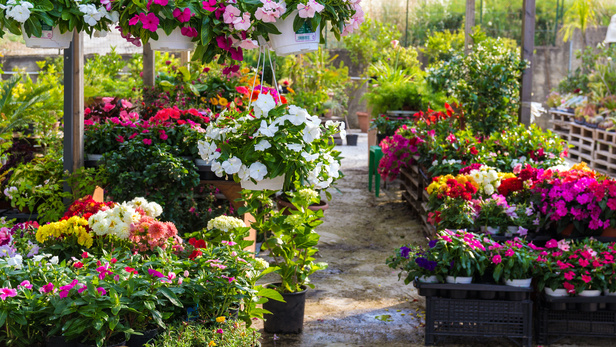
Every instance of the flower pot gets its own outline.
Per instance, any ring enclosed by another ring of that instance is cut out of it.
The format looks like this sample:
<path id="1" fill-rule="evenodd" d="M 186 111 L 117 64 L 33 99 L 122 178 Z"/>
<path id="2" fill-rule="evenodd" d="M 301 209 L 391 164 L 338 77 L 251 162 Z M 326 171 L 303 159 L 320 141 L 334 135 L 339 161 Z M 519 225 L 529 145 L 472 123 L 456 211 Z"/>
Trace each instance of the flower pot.
<path id="1" fill-rule="evenodd" d="M 362 133 L 367 133 L 369 128 L 370 118 L 368 113 L 366 112 L 356 112 L 360 129 Z"/>
<path id="2" fill-rule="evenodd" d="M 142 335 L 131 335 L 130 339 L 128 340 L 127 345 L 129 347 L 141 347 L 143 346 L 152 340 L 156 338 L 160 331 L 158 328 L 154 328 L 156 329 L 153 329 L 142 332 L 141 331 Z"/>
<path id="3" fill-rule="evenodd" d="M 25 43 L 28 48 L 58 49 L 64 49 L 69 48 L 73 37 L 73 31 L 61 33 L 58 27 L 51 27 L 47 25 L 43 24 L 42 27 L 42 37 L 36 37 L 34 36 L 28 37 L 24 28 L 22 24 L 22 32 Z"/>
<path id="4" fill-rule="evenodd" d="M 616 311 L 616 303 L 607 303 L 607 309 L 612 311 Z M 609 289 L 605 289 L 603 293 L 605 297 L 606 296 L 616 296 L 616 292 L 610 292 Z"/>
<path id="5" fill-rule="evenodd" d="M 421 296 L 429 297 L 436 296 L 438 293 L 438 289 L 432 289 L 422 288 L 419 285 L 418 290 L 418 294 Z M 439 282 L 436 276 L 424 276 L 416 278 L 418 279 L 416 280 L 421 283 L 434 284 Z"/>
<path id="6" fill-rule="evenodd" d="M 472 281 L 473 277 L 466 277 L 460 276 L 456 277 L 452 276 L 447 276 L 446 279 L 446 283 L 457 284 L 468 284 L 472 283 Z"/>
<path id="7" fill-rule="evenodd" d="M 278 199 L 276 202 L 279 210 L 286 209 L 283 212 L 284 215 L 290 215 L 293 213 L 290 211 L 296 210 L 295 206 L 290 202 L 283 199 Z M 329 204 L 328 204 L 327 200 L 325 200 L 321 199 L 319 203 L 320 204 L 313 204 L 308 207 L 311 210 L 317 212 L 315 211 L 321 210 L 324 212 L 329 208 Z"/>
<path id="8" fill-rule="evenodd" d="M 194 49 L 194 44 L 191 37 L 188 37 L 181 34 L 181 28 L 177 28 L 172 31 L 170 35 L 167 35 L 163 29 L 158 29 L 156 32 L 158 36 L 158 40 L 150 40 L 150 46 L 152 50 L 165 51 L 189 51 Z"/>
<path id="9" fill-rule="evenodd" d="M 598 305 L 599 305 L 598 301 L 593 303 L 578 303 L 577 305 L 577 309 L 584 312 L 593 312 L 598 310 Z M 601 296 L 602 291 L 600 290 L 584 290 L 578 294 L 581 297 L 597 297 Z"/>
<path id="10" fill-rule="evenodd" d="M 525 279 L 516 279 L 506 280 L 505 283 L 508 286 L 524 288 L 529 288 L 531 284 L 532 280 L 532 278 L 529 278 Z"/>
<path id="11" fill-rule="evenodd" d="M 424 283 L 428 283 L 432 284 L 439 283 L 438 279 L 436 276 L 432 275 L 433 276 L 425 276 L 419 277 L 417 278 L 419 282 Z"/>
<path id="12" fill-rule="evenodd" d="M 259 255 L 261 251 L 261 249 L 263 242 L 256 242 L 255 247 L 255 255 Z"/>
<path id="13" fill-rule="evenodd" d="M 382 134 L 377 134 L 377 145 L 381 146 L 380 145 L 380 143 L 387 137 L 389 136 Z"/>
<path id="14" fill-rule="evenodd" d="M 517 226 L 507 226 L 507 235 L 511 235 L 518 234 L 519 232 L 519 227 Z"/>
<path id="15" fill-rule="evenodd" d="M 346 137 L 347 145 L 350 146 L 357 146 L 357 142 L 359 135 L 357 134 L 347 134 Z"/>
<path id="16" fill-rule="evenodd" d="M 567 297 L 568 295 L 567 291 L 563 288 L 559 288 L 555 290 L 546 287 L 544 290 L 546 295 L 552 297 Z M 568 304 L 564 303 L 551 302 L 549 307 L 553 310 L 565 310 L 567 309 L 567 305 Z"/>
<path id="17" fill-rule="evenodd" d="M 486 234 L 495 235 L 499 234 L 500 230 L 500 228 L 498 227 L 484 226 L 480 226 L 481 233 L 482 232 Z"/>
<path id="18" fill-rule="evenodd" d="M 616 228 L 608 227 L 609 228 L 605 228 L 600 236 L 603 237 L 616 237 Z"/>
<path id="19" fill-rule="evenodd" d="M 307 288 L 302 291 L 295 293 L 282 293 L 285 302 L 281 302 L 270 300 L 263 305 L 264 309 L 269 311 L 273 314 L 264 314 L 264 331 L 270 333 L 298 334 L 303 331 L 304 312 Z"/>
<path id="20" fill-rule="evenodd" d="M 253 190 L 253 191 L 272 190 L 277 191 L 282 190 L 285 179 L 285 175 L 272 178 L 266 178 L 260 181 L 255 184 L 250 180 L 240 182 L 242 189 Z"/>
<path id="21" fill-rule="evenodd" d="M 320 39 L 319 32 L 320 27 L 317 27 L 317 31 L 312 30 L 310 22 L 306 21 L 304 25 L 297 31 L 293 31 L 293 23 L 299 11 L 294 11 L 284 20 L 279 19 L 274 24 L 281 33 L 280 35 L 269 34 L 270 44 L 271 48 L 275 51 L 278 56 L 283 56 L 293 54 L 299 54 L 317 51 Z"/>
<path id="22" fill-rule="evenodd" d="M 77 345 L 74 341 L 66 341 L 64 336 L 49 336 L 46 341 L 46 346 L 49 347 L 72 347 Z"/>

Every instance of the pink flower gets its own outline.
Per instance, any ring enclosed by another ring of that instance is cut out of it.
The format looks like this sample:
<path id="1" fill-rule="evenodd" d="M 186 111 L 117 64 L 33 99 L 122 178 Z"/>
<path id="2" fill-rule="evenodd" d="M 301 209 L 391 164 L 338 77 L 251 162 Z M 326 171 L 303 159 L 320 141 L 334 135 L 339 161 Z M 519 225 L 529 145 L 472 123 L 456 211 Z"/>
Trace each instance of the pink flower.
<path id="1" fill-rule="evenodd" d="M 168 136 L 164 130 L 161 130 L 160 135 L 161 136 L 159 136 L 162 141 L 163 139 L 163 141 L 168 139 Z"/>
<path id="2" fill-rule="evenodd" d="M 39 288 L 39 291 L 42 293 L 50 293 L 54 291 L 54 284 L 50 283 L 49 283 Z"/>
<path id="3" fill-rule="evenodd" d="M 175 279 L 176 278 L 176 274 L 173 272 L 169 272 L 167 276 L 168 279 L 171 280 Z"/>
<path id="4" fill-rule="evenodd" d="M 148 269 L 148 274 L 154 277 L 161 278 L 165 277 L 164 276 L 162 273 L 153 269 Z"/>
<path id="5" fill-rule="evenodd" d="M 225 245 L 232 246 L 236 245 L 238 244 L 232 241 L 222 241 L 221 243 Z"/>
<path id="6" fill-rule="evenodd" d="M 567 280 L 571 280 L 575 277 L 575 273 L 572 271 L 570 271 L 564 274 L 564 278 Z"/>
<path id="7" fill-rule="evenodd" d="M 224 23 L 229 24 L 233 24 L 237 16 L 241 15 L 241 11 L 237 8 L 231 5 L 227 5 L 225 8 L 225 13 L 224 11 L 223 17 Z"/>
<path id="8" fill-rule="evenodd" d="M 575 286 L 567 282 L 564 282 L 563 285 L 564 287 L 567 291 L 567 293 L 572 294 L 576 293 L 575 292 Z"/>
<path id="9" fill-rule="evenodd" d="M 514 250 L 510 248 L 511 249 L 509 249 L 505 252 L 505 256 L 511 257 L 512 256 L 515 254 Z"/>
<path id="10" fill-rule="evenodd" d="M 189 277 L 189 271 L 187 270 L 185 270 L 183 274 L 185 278 Z"/>
<path id="11" fill-rule="evenodd" d="M 216 333 L 221 334 L 225 333 L 224 332 L 223 329 L 218 329 L 217 328 Z"/>
<path id="12" fill-rule="evenodd" d="M 456 140 L 455 134 L 451 133 L 447 136 L 446 140 L 450 142 L 451 143 L 455 142 Z"/>
<path id="13" fill-rule="evenodd" d="M 131 140 L 137 136 L 137 133 L 133 133 L 133 134 L 129 136 L 129 140 Z"/>
<path id="14" fill-rule="evenodd" d="M 255 49 L 259 47 L 258 42 L 255 40 L 247 39 L 240 41 L 239 47 L 243 49 Z"/>
<path id="15" fill-rule="evenodd" d="M 139 15 L 139 19 L 142 23 L 143 28 L 152 32 L 156 32 L 157 28 L 158 30 L 159 21 L 158 17 L 153 13 L 150 13 L 146 15 L 145 13 L 140 13 Z"/>
<path id="16" fill-rule="evenodd" d="M 143 143 L 146 145 L 150 145 L 152 144 L 152 140 L 150 139 L 143 139 Z"/>
<path id="17" fill-rule="evenodd" d="M 88 258 L 89 254 L 88 253 L 84 251 L 82 254 L 82 258 Z"/>
<path id="18" fill-rule="evenodd" d="M 242 16 L 243 17 L 236 17 L 233 22 L 234 27 L 235 29 L 240 31 L 244 31 L 249 29 L 251 25 L 251 21 L 250 20 L 251 14 L 248 12 L 244 12 Z"/>
<path id="19" fill-rule="evenodd" d="M 314 0 L 309 0 L 307 4 L 298 4 L 297 7 L 299 17 L 304 18 L 313 18 L 315 14 L 315 12 L 320 13 L 324 8 L 325 7 Z"/>
<path id="20" fill-rule="evenodd" d="M 501 263 L 502 259 L 500 255 L 496 254 L 498 255 L 494 255 L 492 259 L 493 263 L 497 264 Z"/>
<path id="21" fill-rule="evenodd" d="M 86 289 L 87 291 L 87 287 L 86 285 L 82 285 L 80 289 L 78 289 L 78 293 L 80 294 L 84 292 Z"/>
<path id="22" fill-rule="evenodd" d="M 107 294 L 106 290 L 102 287 L 98 287 L 97 289 L 98 293 L 100 293 L 101 296 L 103 296 Z"/>
<path id="23" fill-rule="evenodd" d="M 217 8 L 217 0 L 206 0 L 208 1 L 203 1 L 202 5 L 204 10 L 211 12 L 215 11 Z"/>
<path id="24" fill-rule="evenodd" d="M 266 23 L 271 23 L 276 22 L 276 19 L 280 17 L 280 12 L 277 10 L 265 9 L 265 7 L 261 7 L 256 10 L 255 14 L 255 18 L 262 21 Z"/>
<path id="25" fill-rule="evenodd" d="M 177 8 L 173 10 L 173 16 L 180 22 L 182 23 L 189 22 L 192 15 L 190 8 L 186 8 L 182 11 L 181 9 Z"/>
<path id="26" fill-rule="evenodd" d="M 592 278 L 590 276 L 586 275 L 582 275 L 581 277 L 584 282 L 587 283 L 591 282 Z"/>
<path id="27" fill-rule="evenodd" d="M 137 14 L 135 14 L 134 17 L 132 17 L 129 21 L 129 25 L 132 26 L 136 25 L 139 21 L 140 20 L 140 16 Z"/>
<path id="28" fill-rule="evenodd" d="M 110 103 L 106 103 L 103 108 L 103 109 L 105 112 L 109 112 L 116 107 L 115 106 L 115 105 Z"/>
<path id="29" fill-rule="evenodd" d="M 116 141 L 122 143 L 125 141 L 124 137 L 120 135 L 117 137 L 116 136 Z"/>
<path id="30" fill-rule="evenodd" d="M 184 27 L 180 29 L 182 35 L 188 37 L 196 37 L 199 35 L 196 29 L 195 29 L 191 27 Z"/>
<path id="31" fill-rule="evenodd" d="M 33 287 L 31 283 L 27 280 L 24 280 L 24 281 L 20 283 L 19 287 L 22 287 L 28 289 L 32 289 Z"/>
<path id="32" fill-rule="evenodd" d="M 17 291 L 15 289 L 9 288 L 0 288 L 0 299 L 4 300 L 2 301 L 6 300 L 7 297 L 14 297 L 17 295 Z"/>
<path id="33" fill-rule="evenodd" d="M 554 239 L 552 239 L 548 241 L 545 246 L 547 248 L 554 248 L 558 247 L 558 242 Z"/>

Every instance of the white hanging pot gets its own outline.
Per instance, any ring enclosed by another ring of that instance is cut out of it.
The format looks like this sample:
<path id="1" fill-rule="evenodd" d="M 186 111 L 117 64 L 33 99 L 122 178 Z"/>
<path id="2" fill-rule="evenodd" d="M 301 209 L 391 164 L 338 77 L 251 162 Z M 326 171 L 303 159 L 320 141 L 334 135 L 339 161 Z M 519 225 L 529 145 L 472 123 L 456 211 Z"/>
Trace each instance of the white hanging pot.
<path id="1" fill-rule="evenodd" d="M 41 37 L 28 37 L 28 36 L 22 24 L 22 33 L 25 43 L 28 48 L 60 49 L 64 49 L 69 48 L 71 42 L 73 37 L 73 31 L 68 31 L 64 33 L 61 33 L 58 27 L 52 27 L 42 24 L 42 33 Z"/>
<path id="2" fill-rule="evenodd" d="M 164 30 L 159 28 L 156 32 L 159 38 L 156 40 L 150 39 L 149 43 L 152 50 L 163 51 L 190 51 L 194 49 L 194 44 L 191 37 L 188 37 L 181 34 L 181 28 L 178 27 L 172 31 L 170 35 L 167 35 Z"/>
<path id="3" fill-rule="evenodd" d="M 283 176 L 278 176 L 270 179 L 266 178 L 260 181 L 255 184 L 250 180 L 245 181 L 241 181 L 241 187 L 244 189 L 256 191 L 269 190 L 280 191 L 283 187 L 285 179 L 285 175 L 281 175 Z"/>
<path id="4" fill-rule="evenodd" d="M 293 23 L 298 11 L 293 11 L 285 20 L 277 20 L 274 24 L 282 34 L 279 35 L 269 34 L 271 48 L 275 51 L 277 55 L 282 56 L 293 54 L 299 54 L 317 51 L 320 38 L 319 35 L 320 28 L 319 26 L 315 32 L 308 21 L 296 32 L 293 29 Z"/>

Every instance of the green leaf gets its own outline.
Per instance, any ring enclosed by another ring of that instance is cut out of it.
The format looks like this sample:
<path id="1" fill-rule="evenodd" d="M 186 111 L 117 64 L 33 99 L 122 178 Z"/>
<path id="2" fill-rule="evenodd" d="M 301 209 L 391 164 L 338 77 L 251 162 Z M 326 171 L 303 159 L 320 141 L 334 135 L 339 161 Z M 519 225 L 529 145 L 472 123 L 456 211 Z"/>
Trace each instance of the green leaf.
<path id="1" fill-rule="evenodd" d="M 274 289 L 266 288 L 262 288 L 262 289 L 258 291 L 257 296 L 262 297 L 263 297 L 281 302 L 285 302 L 281 294 L 275 290 Z"/>
<path id="2" fill-rule="evenodd" d="M 296 32 L 303 26 L 306 21 L 306 19 L 301 17 L 298 15 L 297 14 L 293 21 L 293 31 Z"/>
<path id="3" fill-rule="evenodd" d="M 160 288 L 159 289 L 159 293 L 160 292 L 174 305 L 178 307 L 183 307 L 182 303 L 179 301 L 174 293 L 166 287 L 162 287 Z"/>

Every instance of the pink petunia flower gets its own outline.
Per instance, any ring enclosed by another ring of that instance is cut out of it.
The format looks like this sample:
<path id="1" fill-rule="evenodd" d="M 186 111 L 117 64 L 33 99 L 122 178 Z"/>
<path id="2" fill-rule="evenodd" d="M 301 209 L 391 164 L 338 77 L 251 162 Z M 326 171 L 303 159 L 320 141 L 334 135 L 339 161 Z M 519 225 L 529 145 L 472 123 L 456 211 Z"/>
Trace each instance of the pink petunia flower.
<path id="1" fill-rule="evenodd" d="M 173 15 L 179 22 L 184 23 L 189 22 L 192 15 L 191 9 L 187 8 L 183 10 L 177 8 L 173 10 Z"/>
<path id="2" fill-rule="evenodd" d="M 17 295 L 17 291 L 15 289 L 9 288 L 0 288 L 0 299 L 4 300 L 2 301 L 6 300 L 7 297 L 14 297 Z"/>
<path id="3" fill-rule="evenodd" d="M 143 28 L 152 32 L 156 32 L 158 28 L 160 22 L 158 17 L 153 13 L 148 13 L 147 15 L 144 13 L 140 13 L 139 16 L 139 20 L 141 21 Z"/>

